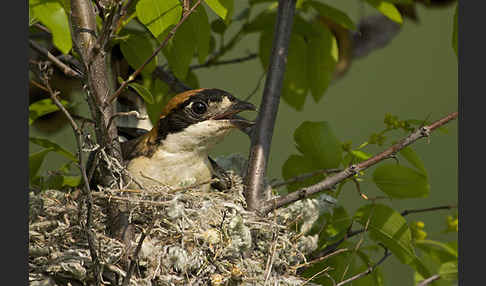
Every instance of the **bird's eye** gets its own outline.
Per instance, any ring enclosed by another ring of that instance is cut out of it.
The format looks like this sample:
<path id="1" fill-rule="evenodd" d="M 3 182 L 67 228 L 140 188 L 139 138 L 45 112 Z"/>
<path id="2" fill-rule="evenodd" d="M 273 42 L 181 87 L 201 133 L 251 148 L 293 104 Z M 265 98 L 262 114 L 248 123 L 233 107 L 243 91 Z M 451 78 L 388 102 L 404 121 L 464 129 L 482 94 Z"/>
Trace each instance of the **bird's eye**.
<path id="1" fill-rule="evenodd" d="M 206 104 L 202 102 L 196 102 L 192 104 L 192 110 L 197 114 L 204 114 L 206 112 L 207 108 Z"/>

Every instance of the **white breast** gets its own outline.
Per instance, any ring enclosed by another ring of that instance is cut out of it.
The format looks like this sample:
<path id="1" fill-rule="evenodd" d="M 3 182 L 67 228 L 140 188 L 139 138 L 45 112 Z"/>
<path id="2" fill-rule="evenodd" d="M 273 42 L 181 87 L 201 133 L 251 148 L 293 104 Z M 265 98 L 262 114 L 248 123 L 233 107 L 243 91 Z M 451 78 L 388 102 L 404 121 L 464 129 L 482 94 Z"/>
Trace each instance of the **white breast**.
<path id="1" fill-rule="evenodd" d="M 151 158 L 145 157 L 139 157 L 131 160 L 128 166 L 128 170 L 133 177 L 145 187 L 148 187 L 162 184 L 174 188 L 178 188 L 184 186 L 188 186 L 210 180 L 212 176 L 212 168 L 206 153 L 190 152 L 180 153 L 174 154 L 160 149 L 155 152 Z M 202 188 L 203 189 L 209 189 L 209 184 Z M 136 185 L 132 183 L 131 187 L 136 188 Z"/>

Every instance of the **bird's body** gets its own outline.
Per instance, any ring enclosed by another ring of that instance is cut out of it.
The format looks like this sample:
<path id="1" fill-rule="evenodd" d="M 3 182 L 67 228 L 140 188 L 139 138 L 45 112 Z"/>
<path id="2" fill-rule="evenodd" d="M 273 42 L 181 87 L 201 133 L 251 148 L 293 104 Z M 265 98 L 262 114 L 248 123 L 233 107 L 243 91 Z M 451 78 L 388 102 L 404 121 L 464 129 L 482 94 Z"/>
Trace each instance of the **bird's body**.
<path id="1" fill-rule="evenodd" d="M 138 138 L 125 142 L 122 146 L 124 157 L 127 162 L 127 169 L 136 182 L 131 183 L 131 187 L 136 187 L 138 181 L 144 187 L 160 185 L 175 188 L 207 182 L 216 174 L 212 162 L 208 155 L 209 150 L 226 136 L 233 129 L 247 127 L 252 123 L 234 116 L 238 112 L 245 110 L 254 110 L 254 106 L 248 103 L 239 100 L 224 91 L 216 89 L 200 89 L 186 92 L 178 95 L 169 101 L 163 111 L 160 119 L 151 131 Z M 201 187 L 201 189 L 209 189 L 209 183 Z"/>

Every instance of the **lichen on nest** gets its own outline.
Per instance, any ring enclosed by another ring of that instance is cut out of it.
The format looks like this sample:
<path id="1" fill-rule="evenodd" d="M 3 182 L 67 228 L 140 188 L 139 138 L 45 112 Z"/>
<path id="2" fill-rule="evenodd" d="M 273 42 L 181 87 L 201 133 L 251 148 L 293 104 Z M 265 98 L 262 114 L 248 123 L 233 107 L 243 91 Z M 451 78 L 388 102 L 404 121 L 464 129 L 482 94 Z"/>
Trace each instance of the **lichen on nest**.
<path id="1" fill-rule="evenodd" d="M 138 264 L 131 278 L 130 285 L 265 285 L 301 285 L 306 279 L 296 276 L 296 266 L 306 262 L 305 256 L 317 248 L 317 235 L 306 234 L 322 212 L 330 211 L 333 199 L 325 195 L 315 199 L 306 199 L 271 213 L 266 218 L 245 210 L 241 175 L 243 163 L 236 156 L 229 156 L 218 161 L 226 161 L 233 184 L 232 188 L 224 192 L 214 190 L 203 192 L 196 189 L 185 189 L 174 192 L 169 190 L 116 190 L 104 189 L 99 192 L 93 192 L 93 229 L 96 239 L 96 246 L 102 267 L 104 283 L 120 285 L 127 268 L 123 258 L 132 255 L 143 232 L 147 233 L 138 256 Z M 31 285 L 62 285 L 69 281 L 73 285 L 93 285 L 92 264 L 88 245 L 83 228 L 86 222 L 85 207 L 72 194 L 48 189 L 38 194 L 31 193 L 29 213 L 29 276 Z M 128 249 L 119 241 L 108 236 L 107 217 L 104 207 L 108 201 L 124 204 L 129 208 L 129 221 L 136 226 L 137 235 Z M 295 222 L 300 222 L 297 231 Z"/>

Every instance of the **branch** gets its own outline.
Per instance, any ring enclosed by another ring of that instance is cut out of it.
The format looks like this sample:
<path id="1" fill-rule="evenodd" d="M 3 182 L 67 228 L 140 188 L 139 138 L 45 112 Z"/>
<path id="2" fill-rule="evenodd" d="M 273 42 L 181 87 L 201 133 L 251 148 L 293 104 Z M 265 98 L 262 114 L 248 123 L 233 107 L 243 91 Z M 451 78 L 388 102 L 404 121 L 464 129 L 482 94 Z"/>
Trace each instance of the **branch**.
<path id="1" fill-rule="evenodd" d="M 382 258 L 376 263 L 363 272 L 357 274 L 351 277 L 336 284 L 336 286 L 341 286 L 353 281 L 361 278 L 371 273 L 381 264 L 392 254 L 387 248 L 385 248 L 385 252 Z"/>
<path id="2" fill-rule="evenodd" d="M 154 225 L 155 220 L 152 220 L 152 222 L 148 230 L 143 232 L 142 233 L 134 253 L 132 257 L 130 259 L 130 264 L 129 264 L 127 273 L 124 279 L 123 278 L 122 286 L 128 286 L 132 275 L 136 265 L 138 256 L 142 247 L 143 242 L 148 234 L 150 234 L 151 231 Z"/>
<path id="3" fill-rule="evenodd" d="M 292 28 L 296 2 L 295 0 L 280 0 L 279 2 L 270 63 L 257 119 L 252 138 L 247 173 L 245 179 L 245 189 L 244 194 L 249 210 L 255 210 L 259 209 L 261 198 L 264 191 L 263 181 L 268 160 L 270 148 L 280 97 L 286 66 L 286 61 Z"/>
<path id="4" fill-rule="evenodd" d="M 341 169 L 323 169 L 307 173 L 301 174 L 292 178 L 288 180 L 271 184 L 272 189 L 273 188 L 277 188 L 290 184 L 297 182 L 300 182 L 304 180 L 321 174 L 325 174 L 336 173 L 342 171 Z"/>
<path id="5" fill-rule="evenodd" d="M 425 137 L 429 137 L 431 132 L 449 122 L 452 120 L 457 118 L 459 112 L 454 112 L 438 120 L 427 126 L 425 126 L 414 132 L 389 148 L 367 160 L 355 165 L 350 166 L 344 170 L 332 176 L 327 177 L 322 181 L 316 184 L 298 190 L 283 196 L 278 197 L 275 199 L 267 200 L 260 209 L 261 213 L 266 214 L 275 209 L 305 198 L 309 196 L 323 191 L 332 189 L 335 185 L 352 176 L 392 156 L 402 149 L 415 142 L 419 139 Z M 262 131 L 258 127 L 257 130 Z"/>
<path id="6" fill-rule="evenodd" d="M 76 78 L 82 78 L 83 76 L 78 72 L 74 70 L 49 52 L 49 51 L 38 44 L 34 41 L 33 40 L 29 40 L 29 44 L 31 48 L 32 48 L 44 56 L 59 68 L 65 75 Z"/>
<path id="7" fill-rule="evenodd" d="M 434 275 L 420 282 L 417 286 L 424 286 L 429 284 L 436 280 L 440 279 L 440 275 L 436 274 L 437 275 Z"/>
<path id="8" fill-rule="evenodd" d="M 71 18 L 73 41 L 73 45 L 75 49 L 80 56 L 85 75 L 84 81 L 88 94 L 87 99 L 92 117 L 95 121 L 95 130 L 97 142 L 102 148 L 106 148 L 108 154 L 120 162 L 122 162 L 121 150 L 120 145 L 117 139 L 118 135 L 116 126 L 108 126 L 109 119 L 114 115 L 114 105 L 104 105 L 106 98 L 109 94 L 111 89 L 109 81 L 109 75 L 107 67 L 107 57 L 110 54 L 103 52 L 95 52 L 97 43 L 96 32 L 96 18 L 92 1 L 78 0 L 71 0 Z M 115 176 L 110 168 L 102 165 L 103 177 L 103 184 L 108 185 L 112 183 Z M 104 25 L 110 25 L 105 22 Z"/>
<path id="9" fill-rule="evenodd" d="M 166 46 L 168 42 L 175 34 L 177 30 L 181 25 L 192 13 L 199 5 L 201 2 L 201 0 L 198 0 L 188 12 L 181 19 L 168 34 L 165 38 L 161 44 L 145 62 L 136 70 L 129 76 L 127 80 L 123 81 L 121 85 L 116 91 L 107 101 L 107 103 L 111 103 L 117 98 L 130 82 L 134 80 L 141 72 L 150 61 Z"/>
<path id="10" fill-rule="evenodd" d="M 99 284 L 100 270 L 101 265 L 95 247 L 95 240 L 93 232 L 91 231 L 93 219 L 92 214 L 92 206 L 93 202 L 90 189 L 89 188 L 89 181 L 87 177 L 85 167 L 83 162 L 82 149 L 82 132 L 79 128 L 75 121 L 63 105 L 62 105 L 57 96 L 58 92 L 53 91 L 49 83 L 47 76 L 44 75 L 43 78 L 44 83 L 50 94 L 50 96 L 55 105 L 66 115 L 73 130 L 76 138 L 77 147 L 78 151 L 78 166 L 81 172 L 83 181 L 83 186 L 82 190 L 85 197 L 86 197 L 87 209 L 87 218 L 85 228 L 87 234 L 87 238 L 92 262 L 97 286 Z"/>
<path id="11" fill-rule="evenodd" d="M 158 78 L 162 81 L 166 83 L 173 92 L 177 93 L 181 93 L 188 90 L 192 89 L 192 88 L 186 85 L 178 79 L 169 71 L 165 71 L 162 67 L 159 66 L 154 70 L 153 75 Z"/>
<path id="12" fill-rule="evenodd" d="M 190 69 L 195 70 L 193 69 L 197 69 L 215 66 L 230 64 L 239 63 L 247 61 L 252 60 L 258 57 L 258 54 L 254 53 L 252 53 L 247 56 L 233 59 L 217 61 L 209 61 L 202 64 L 194 65 L 190 66 Z"/>
<path id="13" fill-rule="evenodd" d="M 409 214 L 416 213 L 427 212 L 431 211 L 442 210 L 446 209 L 447 210 L 457 208 L 457 206 L 449 205 L 445 205 L 447 206 L 441 206 L 429 208 L 421 209 L 417 209 L 405 210 L 400 214 L 403 216 L 405 216 Z"/>

